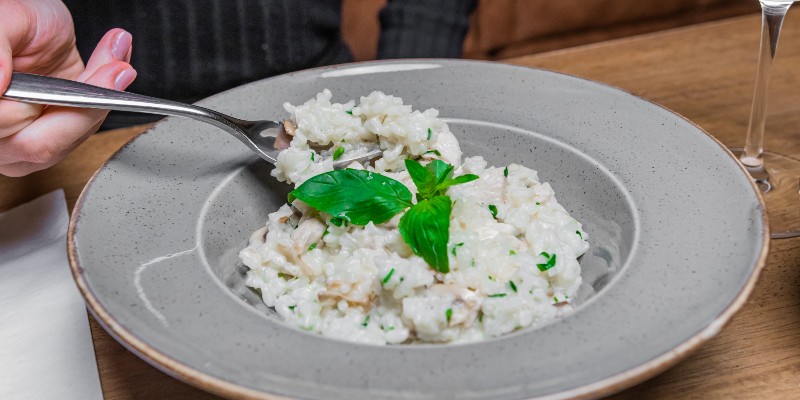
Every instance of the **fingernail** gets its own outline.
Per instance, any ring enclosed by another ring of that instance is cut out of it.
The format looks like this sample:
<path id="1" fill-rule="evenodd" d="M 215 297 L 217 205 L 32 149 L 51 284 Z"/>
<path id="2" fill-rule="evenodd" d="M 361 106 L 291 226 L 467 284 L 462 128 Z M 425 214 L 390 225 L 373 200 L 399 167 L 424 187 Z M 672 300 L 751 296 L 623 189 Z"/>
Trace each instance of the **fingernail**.
<path id="1" fill-rule="evenodd" d="M 114 83 L 116 90 L 123 90 L 129 86 L 133 82 L 137 75 L 137 72 L 132 68 L 126 68 L 118 74 L 115 79 Z"/>
<path id="2" fill-rule="evenodd" d="M 114 39 L 112 45 L 112 54 L 115 59 L 119 61 L 125 61 L 126 57 L 131 49 L 132 37 L 127 31 L 123 31 L 118 33 Z"/>

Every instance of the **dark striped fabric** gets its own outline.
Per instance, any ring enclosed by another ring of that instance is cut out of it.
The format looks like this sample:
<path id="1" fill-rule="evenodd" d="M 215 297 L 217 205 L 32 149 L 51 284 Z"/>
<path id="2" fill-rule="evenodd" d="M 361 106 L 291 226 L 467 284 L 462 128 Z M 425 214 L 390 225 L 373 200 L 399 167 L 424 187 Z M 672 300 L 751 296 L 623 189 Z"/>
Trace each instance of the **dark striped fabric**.
<path id="1" fill-rule="evenodd" d="M 193 102 L 210 95 L 252 81 L 296 70 L 351 61 L 352 56 L 340 37 L 342 0 L 64 0 L 73 15 L 78 48 L 85 61 L 99 40 L 110 28 L 119 27 L 132 33 L 134 50 L 131 63 L 138 72 L 137 78 L 128 91 L 186 102 Z M 459 57 L 468 25 L 468 17 L 477 0 L 391 0 L 381 13 L 382 33 L 379 49 L 379 58 L 428 57 Z M 113 113 L 104 125 L 104 129 L 146 122 L 154 117 L 125 113 Z"/>
<path id="2" fill-rule="evenodd" d="M 469 27 L 469 16 L 476 6 L 477 0 L 395 0 L 388 2 L 387 6 L 380 12 L 381 32 L 378 50 L 378 59 L 435 57 L 446 58 L 459 58 L 462 54 L 463 42 Z"/>

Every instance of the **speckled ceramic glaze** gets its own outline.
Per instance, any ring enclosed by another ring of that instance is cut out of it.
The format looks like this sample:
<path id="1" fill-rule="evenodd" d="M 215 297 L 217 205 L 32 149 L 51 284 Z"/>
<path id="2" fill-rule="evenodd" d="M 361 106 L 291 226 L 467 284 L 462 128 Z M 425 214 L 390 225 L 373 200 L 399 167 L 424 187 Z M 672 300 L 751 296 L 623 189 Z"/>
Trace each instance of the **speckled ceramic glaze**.
<path id="1" fill-rule="evenodd" d="M 115 337 L 141 357 L 170 374 L 205 389 L 231 397 L 329 399 L 496 399 L 592 397 L 617 391 L 656 374 L 714 335 L 745 301 L 765 260 L 768 238 L 763 204 L 746 174 L 720 144 L 691 123 L 665 109 L 609 86 L 546 71 L 482 62 L 427 60 L 354 64 L 300 72 L 249 84 L 207 99 L 199 104 L 246 119 L 283 118 L 282 102 L 301 103 L 328 87 L 340 103 L 377 90 L 400 96 L 416 109 L 438 108 L 461 143 L 465 155 L 483 155 L 492 165 L 519 163 L 539 171 L 540 180 L 552 183 L 559 200 L 588 231 L 591 250 L 581 258 L 585 281 L 578 309 L 567 317 L 547 325 L 479 343 L 464 345 L 367 346 L 332 340 L 283 325 L 242 283 L 243 268 L 236 255 L 248 238 L 285 199 L 288 188 L 269 177 L 270 167 L 228 134 L 198 122 L 170 117 L 130 142 L 97 173 L 81 197 L 73 215 L 69 241 L 72 269 L 91 310 Z"/>

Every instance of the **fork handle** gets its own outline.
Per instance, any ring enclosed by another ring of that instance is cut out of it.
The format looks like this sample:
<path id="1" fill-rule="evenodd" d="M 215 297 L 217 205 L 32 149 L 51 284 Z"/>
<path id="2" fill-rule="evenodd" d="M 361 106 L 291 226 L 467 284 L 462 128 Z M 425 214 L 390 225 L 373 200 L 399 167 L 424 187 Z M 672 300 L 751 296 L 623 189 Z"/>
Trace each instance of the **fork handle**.
<path id="1" fill-rule="evenodd" d="M 74 107 L 138 112 L 163 115 L 187 117 L 210 123 L 230 132 L 233 127 L 233 122 L 228 117 L 214 111 L 200 107 L 172 101 L 127 92 L 111 90 L 79 82 L 32 74 L 17 72 L 12 72 L 12 79 L 2 98 L 23 102 Z"/>

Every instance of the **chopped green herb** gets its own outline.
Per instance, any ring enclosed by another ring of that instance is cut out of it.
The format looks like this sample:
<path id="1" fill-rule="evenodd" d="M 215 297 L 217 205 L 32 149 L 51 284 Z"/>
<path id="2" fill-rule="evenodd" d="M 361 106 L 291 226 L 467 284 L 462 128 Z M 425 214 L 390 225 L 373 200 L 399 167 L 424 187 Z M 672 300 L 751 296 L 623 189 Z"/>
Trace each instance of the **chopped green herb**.
<path id="1" fill-rule="evenodd" d="M 508 167 L 505 167 L 504 170 L 504 177 L 508 177 L 508 172 L 509 174 Z"/>
<path id="2" fill-rule="evenodd" d="M 534 203 L 537 205 L 541 205 L 541 203 L 539 202 Z"/>
<path id="3" fill-rule="evenodd" d="M 496 206 L 492 204 L 488 205 L 488 208 L 492 214 L 492 215 L 496 220 L 497 218 L 498 210 Z"/>
<path id="4" fill-rule="evenodd" d="M 431 128 L 428 128 L 427 133 L 427 140 L 430 140 L 432 136 L 432 132 Z"/>
<path id="5" fill-rule="evenodd" d="M 543 252 L 539 254 L 546 258 L 548 258 L 547 259 L 546 263 L 542 264 L 537 264 L 538 269 L 541 271 L 545 271 L 550 269 L 554 267 L 556 263 L 556 254 L 551 255 L 547 252 Z"/>
<path id="6" fill-rule="evenodd" d="M 310 158 L 312 160 L 310 161 L 315 161 L 315 154 L 312 150 Z"/>
<path id="7" fill-rule="evenodd" d="M 370 319 L 370 315 L 367 315 L 364 319 L 361 324 L 363 327 L 367 327 L 369 323 Z"/>
<path id="8" fill-rule="evenodd" d="M 389 326 L 385 328 L 384 331 L 388 331 L 386 332 L 394 330 L 396 328 L 393 326 Z"/>
<path id="9" fill-rule="evenodd" d="M 452 308 L 448 308 L 445 313 L 446 319 L 448 323 L 449 323 L 452 317 L 453 312 Z"/>
<path id="10" fill-rule="evenodd" d="M 308 249 L 308 251 L 310 251 L 317 247 L 317 243 L 316 242 L 312 244 L 311 244 Z"/>
<path id="11" fill-rule="evenodd" d="M 294 276 L 282 272 L 278 272 L 277 276 L 280 278 L 287 280 L 294 278 Z"/>
<path id="12" fill-rule="evenodd" d="M 582 239 L 583 239 L 582 233 L 579 231 L 574 232 Z"/>
<path id="13" fill-rule="evenodd" d="M 456 255 L 457 248 L 462 246 L 465 244 L 463 242 L 455 244 L 451 252 L 452 254 L 452 255 L 456 256 L 457 254 Z"/>
<path id="14" fill-rule="evenodd" d="M 513 281 L 509 281 L 509 285 L 512 290 L 516 293 L 517 291 L 517 287 Z"/>
<path id="15" fill-rule="evenodd" d="M 489 275 L 488 278 L 489 280 L 494 281 L 495 281 L 495 278 L 493 276 Z"/>
<path id="16" fill-rule="evenodd" d="M 333 156 L 333 160 L 337 160 L 343 155 L 345 151 L 344 147 L 340 146 L 334 151 Z"/>
<path id="17" fill-rule="evenodd" d="M 344 112 L 348 113 L 346 114 L 353 115 L 353 111 L 352 110 L 348 110 Z"/>
<path id="18" fill-rule="evenodd" d="M 478 314 L 478 321 L 482 323 L 483 319 L 483 313 L 481 309 Z"/>
<path id="19" fill-rule="evenodd" d="M 498 298 L 505 297 L 506 295 L 506 293 L 495 293 L 497 294 L 492 294 L 487 297 L 491 298 Z"/>
<path id="20" fill-rule="evenodd" d="M 393 267 L 382 280 L 383 285 L 384 284 L 388 283 L 388 282 L 392 276 L 394 274 L 395 270 Z"/>
<path id="21" fill-rule="evenodd" d="M 513 250 L 509 250 L 509 255 L 514 255 L 517 253 Z"/>
<path id="22" fill-rule="evenodd" d="M 400 277 L 400 282 L 403 282 L 404 281 L 404 277 Z"/>
<path id="23" fill-rule="evenodd" d="M 425 154 L 435 154 L 437 156 L 441 156 L 441 153 L 437 150 L 429 150 L 424 153 Z"/>
<path id="24" fill-rule="evenodd" d="M 559 301 L 558 297 L 554 296 L 553 298 L 555 303 L 558 303 Z"/>
<path id="25" fill-rule="evenodd" d="M 292 311 L 296 308 L 296 305 L 290 305 L 292 306 L 288 306 L 288 309 Z"/>
<path id="26" fill-rule="evenodd" d="M 327 235 L 329 234 L 329 226 L 326 225 L 325 229 L 322 235 L 322 239 L 323 238 Z"/>

